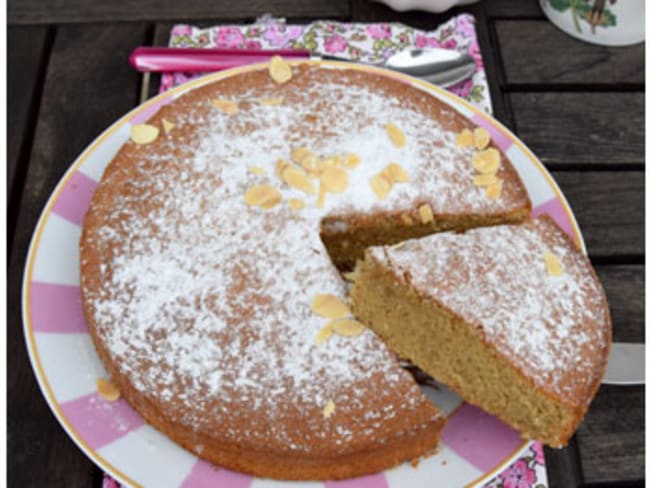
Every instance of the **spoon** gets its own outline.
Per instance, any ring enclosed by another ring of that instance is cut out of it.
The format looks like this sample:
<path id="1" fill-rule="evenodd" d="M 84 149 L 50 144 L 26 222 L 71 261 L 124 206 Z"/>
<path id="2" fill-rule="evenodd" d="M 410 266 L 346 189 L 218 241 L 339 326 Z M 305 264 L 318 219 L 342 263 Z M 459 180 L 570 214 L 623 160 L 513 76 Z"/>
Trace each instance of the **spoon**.
<path id="1" fill-rule="evenodd" d="M 390 69 L 420 78 L 442 87 L 448 87 L 458 83 L 470 77 L 474 72 L 476 67 L 473 58 L 465 53 L 439 48 L 427 48 L 423 49 L 410 49 L 399 52 L 389 57 L 381 66 Z"/>
<path id="2" fill-rule="evenodd" d="M 138 47 L 129 56 L 130 63 L 136 70 L 144 72 L 212 72 L 248 64 L 267 61 L 276 54 L 288 59 L 325 59 L 351 62 L 350 60 L 330 55 L 313 55 L 309 50 L 293 50 L 289 49 L 275 50 L 240 49 L 165 48 L 154 47 Z M 423 49 L 409 49 L 396 53 L 383 62 L 375 63 L 361 63 L 370 65 L 383 67 L 424 79 L 439 86 L 448 87 L 470 77 L 476 68 L 473 58 L 466 54 L 440 48 L 425 48 Z"/>

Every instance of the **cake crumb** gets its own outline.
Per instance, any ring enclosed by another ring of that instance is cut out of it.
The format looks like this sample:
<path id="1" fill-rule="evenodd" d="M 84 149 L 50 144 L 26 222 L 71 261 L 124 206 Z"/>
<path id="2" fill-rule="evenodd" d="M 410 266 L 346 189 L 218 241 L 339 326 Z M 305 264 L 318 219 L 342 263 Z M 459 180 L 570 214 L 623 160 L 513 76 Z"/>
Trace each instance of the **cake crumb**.
<path id="1" fill-rule="evenodd" d="M 104 378 L 98 378 L 96 382 L 97 391 L 100 396 L 106 400 L 111 401 L 115 401 L 119 399 L 121 395 L 119 390 L 111 381 Z"/>

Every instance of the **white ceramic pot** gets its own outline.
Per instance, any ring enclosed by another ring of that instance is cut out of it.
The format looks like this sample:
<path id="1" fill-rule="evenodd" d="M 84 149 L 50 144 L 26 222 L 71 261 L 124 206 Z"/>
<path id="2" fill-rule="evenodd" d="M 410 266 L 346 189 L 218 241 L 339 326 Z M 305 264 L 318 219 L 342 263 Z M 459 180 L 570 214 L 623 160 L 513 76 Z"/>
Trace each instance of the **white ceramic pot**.
<path id="1" fill-rule="evenodd" d="M 551 22 L 568 34 L 581 40 L 592 43 L 611 46 L 621 46 L 639 43 L 645 39 L 645 0 L 539 0 L 542 9 Z"/>
<path id="2" fill-rule="evenodd" d="M 454 6 L 468 4 L 477 2 L 479 0 L 376 0 L 389 6 L 396 11 L 419 10 L 436 13 L 445 11 Z"/>

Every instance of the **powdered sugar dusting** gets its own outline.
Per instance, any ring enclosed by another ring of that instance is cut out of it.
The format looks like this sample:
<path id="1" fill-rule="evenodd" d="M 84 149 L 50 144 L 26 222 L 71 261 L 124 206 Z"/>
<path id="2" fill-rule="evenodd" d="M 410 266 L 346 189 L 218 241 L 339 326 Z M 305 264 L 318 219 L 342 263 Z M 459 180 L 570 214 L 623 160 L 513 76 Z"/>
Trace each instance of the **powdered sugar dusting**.
<path id="1" fill-rule="evenodd" d="M 580 404 L 590 393 L 594 382 L 602 374 L 606 350 L 610 333 L 606 301 L 600 284 L 592 273 L 587 258 L 578 252 L 559 228 L 547 219 L 540 219 L 518 226 L 499 226 L 470 230 L 463 234 L 445 233 L 409 241 L 396 248 L 372 248 L 372 255 L 396 268 L 398 276 L 406 276 L 419 293 L 431 297 L 482 331 L 485 339 L 516 364 L 539 386 Z M 549 276 L 543 256 L 546 251 L 554 253 L 561 261 L 565 272 L 560 277 Z"/>
<path id="2" fill-rule="evenodd" d="M 199 90 L 166 106 L 150 124 L 164 117 L 176 126 L 171 137 L 162 136 L 151 146 L 135 146 L 130 143 L 101 182 L 85 230 L 81 262 L 90 269 L 82 281 L 86 301 L 91 304 L 97 334 L 124 375 L 129 377 L 137 390 L 161 403 L 170 417 L 192 428 L 217 431 L 224 439 L 284 450 L 336 449 L 340 453 L 368 442 L 377 442 L 426 425 L 437 415 L 433 409 L 422 409 L 427 400 L 372 331 L 350 338 L 334 336 L 319 348 L 313 340 L 327 320 L 316 316 L 308 306 L 315 295 L 328 292 L 343 298 L 347 291 L 319 236 L 320 219 L 326 215 L 411 207 L 425 198 L 436 212 L 496 212 L 518 203 L 513 196 L 491 201 L 472 185 L 471 151 L 456 148 L 453 133 L 419 110 L 411 98 L 402 99 L 355 82 L 355 75 L 314 69 L 308 82 L 296 90 L 264 82 L 255 87 L 235 83 Z M 351 152 L 360 156 L 361 164 L 349 172 L 350 188 L 343 194 L 328 194 L 323 209 L 315 206 L 316 198 L 282 184 L 275 174 L 276 161 L 302 145 L 323 156 Z M 369 186 L 369 178 L 394 161 L 406 169 L 413 183 L 397 185 L 386 200 L 379 202 Z M 272 184 L 282 192 L 284 202 L 268 211 L 246 206 L 243 196 L 247 188 L 259 184 Z M 386 122 L 396 123 L 407 137 L 407 148 L 395 149 L 385 131 Z M 229 116 L 213 108 L 209 101 L 218 95 L 239 103 L 239 112 Z M 287 97 L 283 105 L 261 105 L 257 99 L 277 97 L 279 92 Z M 287 207 L 287 198 L 301 198 L 307 205 L 298 213 Z M 330 398 L 336 403 L 336 411 L 326 420 L 320 412 Z M 249 166 L 263 167 L 267 175 L 251 174 Z"/>

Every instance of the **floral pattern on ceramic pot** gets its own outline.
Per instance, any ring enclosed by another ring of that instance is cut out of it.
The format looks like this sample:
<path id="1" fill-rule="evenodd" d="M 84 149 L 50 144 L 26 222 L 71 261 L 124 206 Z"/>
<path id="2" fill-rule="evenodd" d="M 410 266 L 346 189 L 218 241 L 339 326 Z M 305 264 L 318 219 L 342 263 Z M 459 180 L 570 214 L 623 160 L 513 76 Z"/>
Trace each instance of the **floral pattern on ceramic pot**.
<path id="1" fill-rule="evenodd" d="M 592 33 L 596 35 L 596 27 L 604 28 L 616 26 L 617 22 L 616 16 L 611 9 L 607 9 L 607 4 L 615 4 L 617 0 L 545 0 L 551 8 L 560 12 L 564 12 L 570 10 L 572 17 L 576 32 L 583 33 L 578 19 L 584 20 L 591 28 Z"/>

